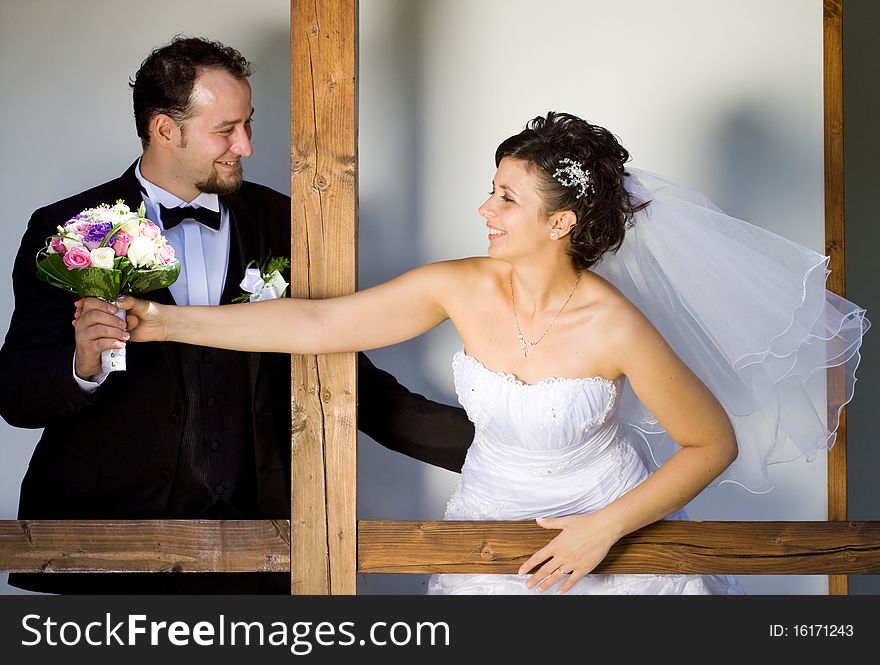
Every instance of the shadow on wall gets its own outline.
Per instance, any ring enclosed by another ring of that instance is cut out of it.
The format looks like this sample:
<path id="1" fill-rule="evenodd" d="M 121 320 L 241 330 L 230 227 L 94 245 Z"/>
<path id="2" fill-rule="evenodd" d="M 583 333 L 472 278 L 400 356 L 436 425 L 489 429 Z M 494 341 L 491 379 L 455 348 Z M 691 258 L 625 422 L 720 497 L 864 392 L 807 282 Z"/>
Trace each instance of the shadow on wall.
<path id="1" fill-rule="evenodd" d="M 824 184 L 822 173 L 823 158 L 821 141 L 807 145 L 799 128 L 791 129 L 785 116 L 778 104 L 769 104 L 759 99 L 742 101 L 725 114 L 717 115 L 718 121 L 712 135 L 707 138 L 703 163 L 709 165 L 707 180 L 716 199 L 715 203 L 728 214 L 770 228 L 796 242 L 806 244 L 816 251 L 823 251 L 821 226 L 811 223 L 822 217 L 823 190 Z M 802 183 L 815 180 L 815 191 L 803 192 Z M 809 215 L 806 225 L 802 215 Z"/>
<path id="2" fill-rule="evenodd" d="M 248 170 L 247 179 L 261 183 L 286 194 L 290 194 L 290 170 L 277 170 L 277 164 L 290 164 L 290 34 L 284 25 L 268 24 L 259 31 L 266 37 L 259 42 L 261 47 L 246 55 L 256 63 L 252 77 L 254 116 L 254 153 L 260 157 Z"/>
<path id="3" fill-rule="evenodd" d="M 415 3 L 393 3 L 362 14 L 360 43 L 361 67 L 359 122 L 359 288 L 365 288 L 387 280 L 430 260 L 424 249 L 422 228 L 418 217 L 424 186 L 420 137 L 425 135 L 419 80 L 418 42 L 423 12 Z M 430 498 L 429 468 L 423 463 L 389 451 L 361 434 L 358 449 L 358 519 L 425 519 L 442 517 L 443 505 L 434 505 Z M 453 394 L 443 394 L 429 379 L 425 360 L 429 341 L 423 338 L 368 354 L 378 367 L 391 372 L 408 388 L 440 402 L 457 403 Z M 421 575 L 368 575 L 358 577 L 358 594 L 424 594 L 427 576 Z M 398 57 L 401 52 L 416 56 L 405 59 Z M 396 35 L 394 43 L 388 43 L 387 34 Z"/>

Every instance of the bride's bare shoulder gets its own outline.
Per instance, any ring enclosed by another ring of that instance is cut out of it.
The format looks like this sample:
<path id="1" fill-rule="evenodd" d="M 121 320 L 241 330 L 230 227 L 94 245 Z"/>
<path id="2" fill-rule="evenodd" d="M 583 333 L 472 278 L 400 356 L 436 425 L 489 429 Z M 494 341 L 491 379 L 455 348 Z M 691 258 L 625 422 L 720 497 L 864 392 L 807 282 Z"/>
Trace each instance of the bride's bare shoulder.
<path id="1" fill-rule="evenodd" d="M 604 278 L 588 270 L 585 274 L 589 281 L 589 303 L 598 321 L 604 332 L 618 336 L 628 336 L 644 332 L 645 328 L 654 329 L 643 313 L 614 286 Z"/>
<path id="2" fill-rule="evenodd" d="M 497 272 L 503 270 L 505 266 L 509 269 L 509 264 L 501 261 L 484 256 L 475 256 L 443 261 L 438 264 L 449 266 L 450 268 L 458 271 L 467 272 L 472 275 L 483 273 Z"/>
<path id="3" fill-rule="evenodd" d="M 486 257 L 469 257 L 444 261 L 432 264 L 438 276 L 454 279 L 477 286 L 481 284 L 493 284 L 500 279 L 506 279 L 510 272 L 510 265 L 503 262 Z"/>
<path id="4" fill-rule="evenodd" d="M 501 281 L 500 272 L 505 264 L 485 257 L 472 257 L 459 259 L 441 261 L 424 265 L 409 272 L 399 278 L 413 284 L 441 302 L 448 312 L 454 310 L 456 306 L 471 302 L 475 299 L 481 299 L 498 288 Z"/>

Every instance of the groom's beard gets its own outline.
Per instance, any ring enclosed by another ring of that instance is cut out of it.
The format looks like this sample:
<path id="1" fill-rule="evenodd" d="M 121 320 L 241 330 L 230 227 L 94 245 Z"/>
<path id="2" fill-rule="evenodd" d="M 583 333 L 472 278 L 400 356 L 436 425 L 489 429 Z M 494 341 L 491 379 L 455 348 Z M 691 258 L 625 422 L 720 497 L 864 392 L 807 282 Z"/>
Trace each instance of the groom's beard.
<path id="1" fill-rule="evenodd" d="M 210 176 L 205 180 L 195 183 L 195 187 L 201 192 L 210 194 L 227 195 L 237 191 L 241 185 L 243 178 L 243 170 L 240 164 L 237 171 L 222 178 L 219 171 L 214 167 Z"/>

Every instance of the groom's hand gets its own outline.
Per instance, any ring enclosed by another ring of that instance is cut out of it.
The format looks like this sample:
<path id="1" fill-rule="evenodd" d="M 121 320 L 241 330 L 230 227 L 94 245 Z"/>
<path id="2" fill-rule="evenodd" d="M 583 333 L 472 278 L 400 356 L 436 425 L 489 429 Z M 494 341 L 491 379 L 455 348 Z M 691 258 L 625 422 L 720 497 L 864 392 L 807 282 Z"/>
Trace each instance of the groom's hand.
<path id="1" fill-rule="evenodd" d="M 117 308 L 113 305 L 97 298 L 88 297 L 77 301 L 74 319 L 76 351 L 75 358 L 75 371 L 78 377 L 84 380 L 89 380 L 101 370 L 101 354 L 105 349 L 122 348 L 129 335 L 124 321 L 114 316 Z"/>

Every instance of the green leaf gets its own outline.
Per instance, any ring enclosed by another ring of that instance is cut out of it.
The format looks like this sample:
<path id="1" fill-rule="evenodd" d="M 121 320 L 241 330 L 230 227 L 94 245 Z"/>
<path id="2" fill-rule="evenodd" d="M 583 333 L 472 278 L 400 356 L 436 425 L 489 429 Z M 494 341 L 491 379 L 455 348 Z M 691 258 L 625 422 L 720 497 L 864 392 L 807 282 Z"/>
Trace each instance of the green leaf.
<path id="1" fill-rule="evenodd" d="M 120 296 L 122 272 L 114 269 L 94 268 L 86 268 L 69 271 L 79 277 L 79 287 L 76 291 L 82 296 L 90 296 L 99 297 L 108 301 L 114 301 Z"/>
<path id="2" fill-rule="evenodd" d="M 102 298 L 109 301 L 115 300 L 120 295 L 122 278 L 122 272 L 114 269 L 91 268 L 77 269 L 68 269 L 60 254 L 52 254 L 44 257 L 38 255 L 37 261 L 37 274 L 39 278 L 54 286 L 76 293 L 82 297 L 90 296 Z"/>
<path id="3" fill-rule="evenodd" d="M 108 301 L 114 301 L 122 294 L 138 295 L 169 286 L 175 282 L 180 273 L 180 261 L 162 267 L 149 270 L 136 270 L 128 259 L 120 257 L 115 260 L 113 269 L 93 268 L 68 270 L 61 255 L 41 252 L 37 256 L 36 266 L 38 278 L 54 286 L 77 294 L 83 297 L 89 296 L 98 297 Z"/>
<path id="4" fill-rule="evenodd" d="M 174 283 L 180 275 L 180 261 L 175 262 L 165 266 L 148 270 L 140 270 L 132 268 L 123 292 L 135 295 L 146 293 L 154 290 L 167 287 Z"/>
<path id="5" fill-rule="evenodd" d="M 264 279 L 272 275 L 275 271 L 282 272 L 290 266 L 290 260 L 286 257 L 276 257 L 272 258 L 270 257 L 265 268 L 260 271 Z"/>
<path id="6" fill-rule="evenodd" d="M 61 256 L 57 254 L 51 254 L 44 258 L 41 256 L 42 252 L 37 255 L 36 265 L 38 278 L 58 288 L 77 293 L 76 289 L 72 286 L 68 273 L 70 272 L 65 265 Z"/>

